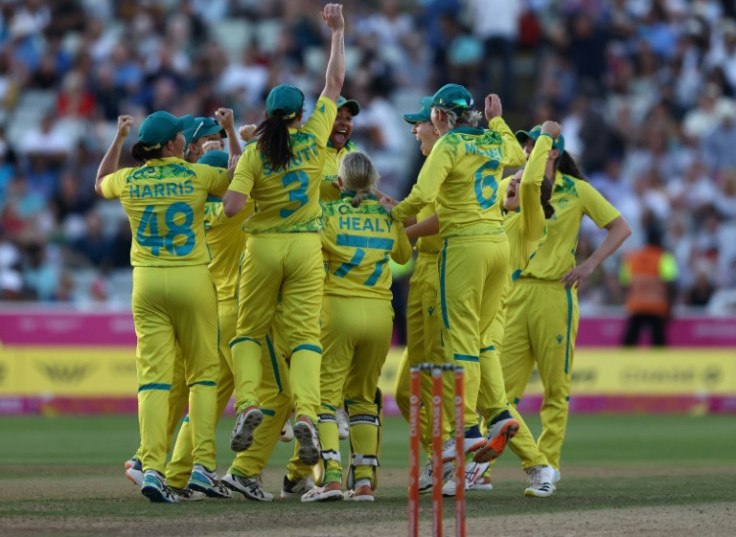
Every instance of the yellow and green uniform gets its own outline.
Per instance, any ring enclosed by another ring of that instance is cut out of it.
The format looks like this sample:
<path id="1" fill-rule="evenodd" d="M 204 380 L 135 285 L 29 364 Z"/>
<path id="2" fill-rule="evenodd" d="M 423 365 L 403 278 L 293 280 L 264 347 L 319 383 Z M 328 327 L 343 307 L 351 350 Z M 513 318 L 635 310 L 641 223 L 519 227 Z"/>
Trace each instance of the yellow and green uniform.
<path id="1" fill-rule="evenodd" d="M 229 346 L 230 339 L 234 337 L 237 314 L 237 294 L 239 261 L 245 244 L 245 235 L 242 230 L 244 222 L 253 210 L 253 203 L 249 202 L 245 209 L 229 220 L 224 213 L 221 198 L 209 197 L 205 206 L 205 225 L 207 244 L 212 258 L 208 268 L 217 292 L 217 308 L 220 373 L 218 383 L 215 422 L 219 421 L 233 393 L 232 361 Z M 186 487 L 193 463 L 191 454 L 192 448 L 188 415 L 184 420 L 178 434 L 171 459 L 166 467 L 167 483 L 175 487 L 182 488 Z"/>
<path id="2" fill-rule="evenodd" d="M 439 287 L 437 308 L 441 315 L 441 341 L 447 361 L 463 366 L 465 370 L 465 427 L 477 426 L 476 404 L 480 380 L 479 355 L 491 344 L 488 327 L 499 308 L 508 273 L 509 247 L 504 231 L 497 190 L 504 168 L 508 166 L 521 166 L 525 160 L 522 148 L 501 117 L 491 120 L 489 130 L 462 127 L 449 131 L 440 138 L 425 161 L 417 181 L 409 195 L 391 211 L 391 216 L 400 222 L 416 214 L 428 203 L 435 201 L 443 245 L 438 259 Z"/>
<path id="3" fill-rule="evenodd" d="M 321 204 L 340 200 L 340 190 L 335 186 L 338 176 L 339 165 L 343 157 L 348 153 L 357 150 L 356 146 L 352 141 L 348 140 L 346 144 L 339 150 L 333 147 L 329 141 L 327 143 L 326 156 L 324 161 L 323 176 L 320 186 L 320 191 L 319 196 Z"/>
<path id="4" fill-rule="evenodd" d="M 388 265 L 389 257 L 403 265 L 411 256 L 411 246 L 401 223 L 393 221 L 371 194 L 356 208 L 349 203 L 352 195 L 346 194 L 342 200 L 324 205 L 324 231 L 322 235 L 325 288 L 321 317 L 322 331 L 321 406 L 319 414 L 319 431 L 325 468 L 325 482 L 340 481 L 342 474 L 335 410 L 344 396 L 350 422 L 352 459 L 349 486 L 356 480 L 366 478 L 373 480 L 378 463 L 379 445 L 379 407 L 375 399 L 380 373 L 390 347 L 394 316 L 391 304 L 391 275 Z"/>
<path id="5" fill-rule="evenodd" d="M 439 310 L 435 310 L 437 298 L 438 275 L 437 266 L 437 257 L 443 246 L 443 239 L 437 234 L 418 238 L 416 245 L 417 257 L 413 273 L 410 280 L 406 309 L 407 327 L 407 344 L 397 374 L 395 386 L 395 399 L 403 417 L 408 421 L 410 408 L 410 367 L 426 362 L 440 364 L 445 362 L 445 356 L 441 346 L 439 336 L 441 327 Z M 430 421 L 431 397 L 431 380 L 429 375 L 422 375 L 422 384 L 420 418 L 420 434 L 422 443 L 427 453 L 431 453 L 431 425 Z M 443 375 L 443 392 L 450 395 L 443 398 L 443 439 L 449 438 L 454 424 L 453 418 L 454 380 L 450 375 Z M 417 214 L 418 223 L 435 214 L 434 204 L 428 204 Z"/>
<path id="6" fill-rule="evenodd" d="M 215 290 L 207 269 L 210 258 L 204 235 L 204 206 L 208 194 L 221 196 L 228 187 L 227 171 L 190 163 L 175 157 L 148 160 L 142 167 L 121 169 L 103 178 L 101 188 L 104 198 L 119 198 L 129 219 L 132 233 L 131 262 L 133 269 L 132 309 L 138 342 L 136 356 L 141 444 L 141 459 L 144 471 L 150 469 L 163 473 L 170 440 L 167 436 L 169 413 L 169 397 L 177 358 L 176 345 L 180 347 L 185 366 L 185 378 L 188 386 L 194 462 L 214 469 L 214 422 L 219 367 L 217 355 L 217 306 Z"/>
<path id="7" fill-rule="evenodd" d="M 326 144 L 336 116 L 336 103 L 323 95 L 318 101 L 314 112 L 302 128 L 289 130 L 294 156 L 286 168 L 274 170 L 259 151 L 256 143 L 248 144 L 237 166 L 230 189 L 250 197 L 255 201 L 255 212 L 244 225 L 248 234 L 239 285 L 237 330 L 230 344 L 232 352 L 238 412 L 258 401 L 257 393 L 262 371 L 261 355 L 280 295 L 284 322 L 290 328 L 283 334 L 290 359 L 290 379 L 298 415 L 305 415 L 316 423 L 319 404 L 319 369 L 321 350 L 319 335 L 319 313 L 322 301 L 323 279 L 320 232 L 322 227 L 319 189 L 323 174 Z"/>
<path id="8" fill-rule="evenodd" d="M 546 241 L 538 248 L 526 267 L 515 281 L 507 302 L 508 312 L 505 326 L 501 361 L 508 399 L 517 406 L 536 363 L 544 388 L 544 398 L 541 410 L 542 432 L 538 440 L 539 449 L 553 467 L 559 469 L 561 448 L 566 427 L 570 392 L 570 382 L 579 317 L 576 288 L 568 289 L 561 283 L 561 278 L 575 266 L 575 253 L 580 225 L 583 216 L 588 215 L 601 229 L 621 215 L 594 187 L 582 180 L 556 171 L 551 203 L 556 213 L 547 221 L 548 233 Z"/>
<path id="9" fill-rule="evenodd" d="M 511 272 L 511 284 L 508 288 L 501 306 L 490 328 L 491 332 L 492 347 L 481 353 L 482 382 L 478 401 L 478 411 L 488 423 L 501 412 L 508 410 L 519 423 L 519 429 L 510 446 L 521 460 L 524 469 L 539 465 L 546 465 L 547 461 L 539 449 L 526 423 L 514 406 L 510 407 L 506 393 L 501 364 L 502 346 L 507 309 L 507 296 L 513 282 L 526 267 L 538 248 L 543 244 L 547 236 L 547 227 L 544 212 L 540 200 L 540 189 L 544 176 L 544 172 L 548 154 L 552 146 L 552 138 L 543 134 L 538 140 L 530 156 L 518 187 L 519 206 L 517 210 L 510 212 L 504 211 L 504 226 L 509 239 L 510 249 L 509 267 Z M 501 205 L 505 201 L 506 189 L 511 178 L 507 178 L 500 184 Z"/>

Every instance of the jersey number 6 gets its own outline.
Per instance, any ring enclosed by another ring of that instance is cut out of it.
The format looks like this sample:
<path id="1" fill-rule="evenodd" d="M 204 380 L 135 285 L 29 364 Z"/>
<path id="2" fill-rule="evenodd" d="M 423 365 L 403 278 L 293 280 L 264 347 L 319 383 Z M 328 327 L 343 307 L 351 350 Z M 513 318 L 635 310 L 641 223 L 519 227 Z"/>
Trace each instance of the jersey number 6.
<path id="1" fill-rule="evenodd" d="M 488 209 L 495 203 L 497 196 L 498 183 L 492 173 L 499 167 L 499 161 L 493 160 L 487 162 L 475 172 L 475 179 L 474 186 L 476 198 L 482 209 Z M 486 196 L 484 190 L 491 189 L 490 196 Z"/>

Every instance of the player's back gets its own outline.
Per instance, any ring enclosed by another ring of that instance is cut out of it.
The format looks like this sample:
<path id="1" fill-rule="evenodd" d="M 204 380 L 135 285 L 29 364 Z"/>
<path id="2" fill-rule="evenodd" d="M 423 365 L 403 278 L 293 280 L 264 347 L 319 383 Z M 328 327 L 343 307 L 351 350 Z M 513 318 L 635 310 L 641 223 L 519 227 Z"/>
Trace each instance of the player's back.
<path id="1" fill-rule="evenodd" d="M 355 296 L 385 298 L 391 298 L 391 276 L 387 266 L 389 255 L 400 264 L 406 263 L 411 255 L 411 246 L 402 225 L 392 220 L 376 200 L 374 196 L 369 196 L 357 207 L 352 207 L 349 196 L 339 201 L 324 205 L 324 228 L 322 240 L 326 274 L 325 287 L 325 295 Z"/>
<path id="2" fill-rule="evenodd" d="M 433 155 L 438 150 L 446 155 L 445 159 L 451 162 L 447 175 L 440 188 L 437 199 L 437 212 L 440 222 L 440 234 L 444 237 L 457 235 L 497 233 L 502 232 L 502 220 L 500 208 L 497 202 L 497 192 L 505 160 L 501 136 L 494 131 L 465 127 L 461 127 L 453 130 L 443 136 L 432 151 Z"/>
<path id="3" fill-rule="evenodd" d="M 174 157 L 150 160 L 139 168 L 124 168 L 110 175 L 103 186 L 107 197 L 119 197 L 130 222 L 132 234 L 131 262 L 132 266 L 160 266 L 205 264 L 210 261 L 205 240 L 203 220 L 205 203 L 208 193 L 223 194 L 227 186 L 227 171 L 214 169 L 208 166 L 192 164 Z"/>

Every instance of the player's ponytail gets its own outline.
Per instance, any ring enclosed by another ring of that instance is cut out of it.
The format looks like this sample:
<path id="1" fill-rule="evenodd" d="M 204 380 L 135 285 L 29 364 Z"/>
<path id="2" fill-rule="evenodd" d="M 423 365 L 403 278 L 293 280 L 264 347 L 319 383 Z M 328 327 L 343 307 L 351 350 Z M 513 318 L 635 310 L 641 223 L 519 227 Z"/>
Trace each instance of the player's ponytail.
<path id="1" fill-rule="evenodd" d="M 558 158 L 556 162 L 556 168 L 562 173 L 587 182 L 587 179 L 583 175 L 572 157 L 566 150 Z"/>
<path id="2" fill-rule="evenodd" d="M 165 144 L 157 144 L 154 146 L 147 146 L 140 141 L 137 141 L 131 148 L 131 157 L 138 162 L 143 163 L 150 159 L 162 158 L 162 151 Z"/>
<path id="3" fill-rule="evenodd" d="M 264 160 L 269 163 L 273 170 L 277 170 L 286 168 L 289 162 L 294 156 L 291 144 L 291 140 L 287 123 L 284 119 L 284 110 L 275 110 L 273 114 L 258 125 L 255 132 L 258 137 L 257 148 L 264 156 Z"/>
<path id="4" fill-rule="evenodd" d="M 351 205 L 357 208 L 367 195 L 375 193 L 377 189 L 379 178 L 378 172 L 369 157 L 364 153 L 355 151 L 347 153 L 340 162 L 338 175 L 342 182 L 344 190 L 353 194 Z"/>
<path id="5" fill-rule="evenodd" d="M 550 200 L 554 185 L 554 180 L 551 180 L 545 177 L 541 184 L 540 193 L 540 197 L 541 205 L 544 211 L 545 219 L 549 219 L 554 215 L 555 211 L 554 207 L 551 205 Z"/>

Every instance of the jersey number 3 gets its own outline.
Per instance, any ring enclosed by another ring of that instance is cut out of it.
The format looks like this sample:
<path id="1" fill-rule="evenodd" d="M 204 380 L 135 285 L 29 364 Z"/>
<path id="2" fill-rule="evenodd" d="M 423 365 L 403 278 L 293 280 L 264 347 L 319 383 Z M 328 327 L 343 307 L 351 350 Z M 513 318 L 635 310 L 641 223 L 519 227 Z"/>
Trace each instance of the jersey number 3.
<path id="1" fill-rule="evenodd" d="M 159 256 L 159 252 L 162 247 L 172 255 L 179 256 L 185 256 L 193 250 L 195 243 L 195 235 L 191 227 L 193 220 L 193 210 L 187 203 L 177 202 L 169 206 L 164 215 L 164 220 L 168 232 L 162 237 L 159 232 L 158 216 L 153 205 L 146 206 L 136 232 L 136 240 L 143 247 L 151 249 L 152 255 Z M 175 244 L 177 236 L 184 236 L 186 240 L 183 244 Z M 177 224 L 176 220 L 181 220 L 178 215 L 184 215 L 184 221 Z M 150 233 L 146 234 L 147 229 Z"/>
<path id="2" fill-rule="evenodd" d="M 308 177 L 304 171 L 299 170 L 286 173 L 282 178 L 282 183 L 285 188 L 294 183 L 298 183 L 299 185 L 296 189 L 289 191 L 289 202 L 299 201 L 299 206 L 295 209 L 280 209 L 279 215 L 283 218 L 286 218 L 295 212 L 300 208 L 306 205 L 308 201 L 306 191 L 308 184 Z"/>

